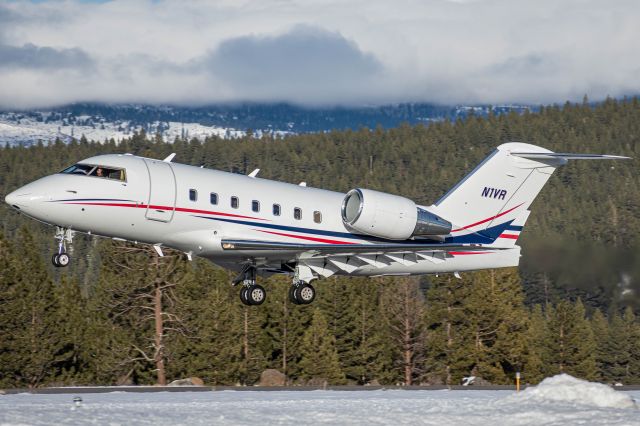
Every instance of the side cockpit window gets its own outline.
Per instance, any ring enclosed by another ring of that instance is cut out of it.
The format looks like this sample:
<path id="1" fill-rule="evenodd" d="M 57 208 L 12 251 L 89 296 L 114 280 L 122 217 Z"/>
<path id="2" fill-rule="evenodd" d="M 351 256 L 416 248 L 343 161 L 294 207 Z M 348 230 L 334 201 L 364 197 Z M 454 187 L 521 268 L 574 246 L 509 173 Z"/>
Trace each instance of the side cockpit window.
<path id="1" fill-rule="evenodd" d="M 63 174 L 73 174 L 89 176 L 113 180 L 126 181 L 126 171 L 123 169 L 116 168 L 98 165 L 76 164 L 62 171 Z"/>
<path id="2" fill-rule="evenodd" d="M 96 167 L 92 165 L 80 164 L 76 164 L 63 170 L 61 173 L 66 174 L 72 174 L 87 175 Z"/>

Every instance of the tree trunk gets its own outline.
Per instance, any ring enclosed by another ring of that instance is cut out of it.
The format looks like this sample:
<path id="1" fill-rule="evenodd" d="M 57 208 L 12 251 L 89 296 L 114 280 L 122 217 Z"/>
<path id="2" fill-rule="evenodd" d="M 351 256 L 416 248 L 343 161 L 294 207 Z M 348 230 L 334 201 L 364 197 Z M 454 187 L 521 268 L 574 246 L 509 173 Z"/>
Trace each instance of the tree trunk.
<path id="1" fill-rule="evenodd" d="M 288 295 L 285 293 L 283 304 L 283 314 L 282 347 L 282 372 L 286 377 L 287 373 L 287 350 L 288 328 Z"/>
<path id="2" fill-rule="evenodd" d="M 452 307 L 448 301 L 447 304 L 447 309 L 446 330 L 447 343 L 446 372 L 446 384 L 451 386 L 451 358 L 450 360 L 451 352 L 451 348 L 453 345 L 453 340 L 451 330 L 451 325 Z M 448 300 L 451 300 L 451 290 L 449 289 L 447 290 L 448 296 Z"/>
<path id="3" fill-rule="evenodd" d="M 408 386 L 412 385 L 412 375 L 413 371 L 412 364 L 412 359 L 413 355 L 411 338 L 410 309 L 410 297 L 408 284 L 404 284 L 404 289 L 404 363 L 405 384 Z"/>
<path id="4" fill-rule="evenodd" d="M 156 283 L 155 289 L 154 300 L 155 335 L 155 359 L 157 374 L 157 384 L 162 386 L 166 385 L 166 380 L 164 358 L 163 327 L 162 302 L 162 291 L 160 283 Z"/>
<path id="5" fill-rule="evenodd" d="M 244 318 L 243 341 L 243 351 L 245 362 L 248 363 L 249 355 L 249 335 L 248 313 L 248 309 L 249 308 L 245 307 L 244 312 Z"/>

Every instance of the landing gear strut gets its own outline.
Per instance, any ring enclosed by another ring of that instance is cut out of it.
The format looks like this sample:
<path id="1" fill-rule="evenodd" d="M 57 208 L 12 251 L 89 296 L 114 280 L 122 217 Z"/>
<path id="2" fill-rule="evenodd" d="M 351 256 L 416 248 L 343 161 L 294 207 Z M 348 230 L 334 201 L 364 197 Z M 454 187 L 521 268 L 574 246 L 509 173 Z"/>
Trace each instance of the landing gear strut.
<path id="1" fill-rule="evenodd" d="M 59 267 L 64 267 L 68 266 L 71 260 L 70 256 L 67 252 L 67 244 L 71 245 L 73 237 L 73 231 L 70 229 L 66 229 L 57 226 L 55 238 L 58 242 L 58 248 L 57 252 L 53 254 L 52 258 L 52 262 L 54 266 Z"/>
<path id="2" fill-rule="evenodd" d="M 242 283 L 242 287 L 240 293 L 240 298 L 243 304 L 250 306 L 253 305 L 261 305 L 266 300 L 266 290 L 261 286 L 256 283 L 256 274 L 257 270 L 255 266 L 251 265 L 246 265 L 238 277 L 234 280 L 233 285 L 236 285 Z"/>

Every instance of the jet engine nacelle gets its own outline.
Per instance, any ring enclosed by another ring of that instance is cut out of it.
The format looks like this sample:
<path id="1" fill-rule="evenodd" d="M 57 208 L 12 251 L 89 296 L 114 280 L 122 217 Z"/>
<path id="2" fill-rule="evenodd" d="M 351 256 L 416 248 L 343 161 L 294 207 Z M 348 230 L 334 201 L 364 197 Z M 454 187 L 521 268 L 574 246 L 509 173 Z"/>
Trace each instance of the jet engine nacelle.
<path id="1" fill-rule="evenodd" d="M 417 236 L 440 236 L 449 234 L 452 228 L 451 223 L 419 207 L 412 201 L 403 197 L 372 190 L 356 188 L 347 193 L 342 203 L 342 219 L 345 226 L 352 231 L 387 239 L 402 240 Z"/>

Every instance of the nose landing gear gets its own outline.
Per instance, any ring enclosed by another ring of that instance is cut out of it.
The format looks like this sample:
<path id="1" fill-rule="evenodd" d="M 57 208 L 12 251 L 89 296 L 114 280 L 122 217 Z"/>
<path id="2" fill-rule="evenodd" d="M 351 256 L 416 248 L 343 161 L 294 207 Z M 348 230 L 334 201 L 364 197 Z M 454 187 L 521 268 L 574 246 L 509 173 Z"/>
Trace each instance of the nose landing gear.
<path id="1" fill-rule="evenodd" d="M 240 298 L 243 304 L 250 306 L 254 306 L 261 305 L 266 299 L 266 290 L 261 286 L 256 283 L 256 276 L 257 270 L 255 266 L 247 264 L 243 269 L 239 276 L 234 280 L 233 285 L 236 285 L 242 282 L 242 287 L 240 293 Z"/>
<path id="2" fill-rule="evenodd" d="M 66 229 L 57 226 L 55 238 L 58 242 L 58 251 L 52 255 L 52 264 L 56 267 L 64 267 L 68 266 L 71 260 L 70 256 L 67 252 L 67 244 L 71 245 L 73 237 L 73 231 L 70 229 Z"/>

